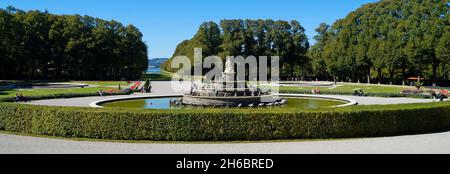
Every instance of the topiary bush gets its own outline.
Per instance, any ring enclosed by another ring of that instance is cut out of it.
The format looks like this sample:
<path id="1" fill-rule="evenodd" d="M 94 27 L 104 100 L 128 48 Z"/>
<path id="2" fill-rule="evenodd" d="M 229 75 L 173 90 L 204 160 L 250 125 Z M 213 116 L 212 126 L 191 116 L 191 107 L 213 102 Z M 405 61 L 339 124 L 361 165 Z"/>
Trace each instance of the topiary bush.
<path id="1" fill-rule="evenodd" d="M 281 109 L 265 110 L 254 109 L 250 110 L 228 109 L 178 110 L 174 111 L 168 110 L 161 110 L 109 109 L 56 107 L 25 105 L 10 103 L 0 103 L 0 130 L 45 135 L 68 137 L 77 137 L 101 139 L 128 140 L 158 140 L 181 141 L 214 141 L 247 140 L 303 139 L 314 138 L 340 138 L 384 136 L 425 133 L 450 129 L 450 102 L 439 103 L 383 106 L 360 106 L 303 112 L 292 112 Z"/>

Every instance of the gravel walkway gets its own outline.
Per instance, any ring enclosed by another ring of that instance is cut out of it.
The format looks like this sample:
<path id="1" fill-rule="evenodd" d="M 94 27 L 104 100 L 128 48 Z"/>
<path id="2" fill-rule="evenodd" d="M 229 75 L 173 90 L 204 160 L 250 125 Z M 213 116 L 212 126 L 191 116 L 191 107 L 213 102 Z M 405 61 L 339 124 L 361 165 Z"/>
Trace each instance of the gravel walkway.
<path id="1" fill-rule="evenodd" d="M 13 135 L 0 133 L 0 153 L 52 153 L 62 153 L 67 154 L 77 153 L 124 154 L 135 154 L 139 153 L 150 154 L 329 154 L 341 154 L 345 153 L 356 154 L 402 154 L 406 153 L 419 154 L 450 154 L 450 132 L 442 133 L 392 137 L 356 139 L 319 141 L 279 142 L 232 143 L 195 144 L 191 143 L 184 144 L 164 143 L 121 143 L 103 142 L 77 141 L 49 138 L 43 138 Z"/>

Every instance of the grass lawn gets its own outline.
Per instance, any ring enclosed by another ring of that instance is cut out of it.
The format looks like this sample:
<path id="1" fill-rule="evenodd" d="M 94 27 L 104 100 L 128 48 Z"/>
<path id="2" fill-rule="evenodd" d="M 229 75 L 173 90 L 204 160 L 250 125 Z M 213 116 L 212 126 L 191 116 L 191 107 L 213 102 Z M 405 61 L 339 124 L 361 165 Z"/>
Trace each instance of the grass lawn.
<path id="1" fill-rule="evenodd" d="M 161 69 L 160 73 L 144 74 L 141 76 L 141 80 L 151 79 L 149 80 L 153 81 L 171 81 L 172 79 L 172 77 L 173 73 L 162 70 Z"/>
<path id="2" fill-rule="evenodd" d="M 73 94 L 82 93 L 92 93 L 97 92 L 100 90 L 106 91 L 110 89 L 114 89 L 116 88 L 98 87 L 93 87 L 91 88 L 71 88 L 51 89 L 20 89 L 4 90 L 0 90 L 0 98 L 14 97 L 17 93 L 21 93 L 25 96 L 39 96 L 50 95 L 65 94 L 69 93 Z"/>
<path id="3" fill-rule="evenodd" d="M 118 87 L 120 83 L 121 87 L 126 87 L 130 85 L 130 84 L 127 83 L 127 81 L 71 81 L 71 83 L 78 83 L 92 85 L 96 85 L 100 87 L 109 87 L 111 86 Z"/>
<path id="4" fill-rule="evenodd" d="M 407 86 L 398 86 L 376 85 L 367 85 L 345 84 L 341 85 L 337 84 L 336 88 L 328 87 L 310 87 L 288 86 L 284 86 L 280 87 L 280 91 L 298 91 L 296 92 L 303 91 L 309 92 L 313 89 L 318 88 L 323 92 L 353 92 L 357 89 L 361 89 L 366 93 L 386 93 L 399 94 L 404 89 L 415 89 L 415 87 Z M 424 87 L 422 90 L 426 90 Z"/>

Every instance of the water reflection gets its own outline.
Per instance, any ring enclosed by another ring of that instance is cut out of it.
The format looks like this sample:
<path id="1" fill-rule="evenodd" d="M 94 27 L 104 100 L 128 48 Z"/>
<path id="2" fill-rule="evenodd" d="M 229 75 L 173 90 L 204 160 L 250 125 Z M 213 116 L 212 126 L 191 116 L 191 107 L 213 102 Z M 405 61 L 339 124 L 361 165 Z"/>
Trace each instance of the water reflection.
<path id="1" fill-rule="evenodd" d="M 143 99 L 129 100 L 113 102 L 103 104 L 101 105 L 106 107 L 125 108 L 136 108 L 157 109 L 178 109 L 189 108 L 191 109 L 196 107 L 186 106 L 179 106 L 169 105 L 169 101 L 177 98 L 153 98 L 151 99 Z M 344 104 L 345 102 L 333 100 L 314 99 L 304 98 L 288 98 L 288 104 L 284 107 L 288 108 L 303 109 L 313 109 L 322 108 L 339 105 Z"/>

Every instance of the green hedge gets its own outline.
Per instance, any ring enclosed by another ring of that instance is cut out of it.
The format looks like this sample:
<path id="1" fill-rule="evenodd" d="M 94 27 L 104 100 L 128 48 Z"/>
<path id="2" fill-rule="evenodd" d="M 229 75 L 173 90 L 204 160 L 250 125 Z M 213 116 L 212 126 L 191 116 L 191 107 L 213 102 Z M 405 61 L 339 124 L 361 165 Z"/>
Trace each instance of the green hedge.
<path id="1" fill-rule="evenodd" d="M 439 103 L 400 105 L 382 107 L 376 106 L 360 106 L 303 112 L 292 112 L 284 110 L 262 110 L 256 109 L 249 111 L 235 109 L 213 110 L 179 110 L 175 111 L 165 110 L 135 110 L 55 107 L 24 105 L 12 103 L 0 103 L 0 130 L 55 136 L 123 140 L 160 140 L 183 141 L 253 140 L 295 139 L 318 138 L 339 138 L 384 136 L 423 133 L 440 131 L 450 129 L 450 102 Z"/>

